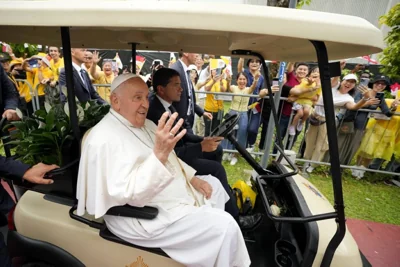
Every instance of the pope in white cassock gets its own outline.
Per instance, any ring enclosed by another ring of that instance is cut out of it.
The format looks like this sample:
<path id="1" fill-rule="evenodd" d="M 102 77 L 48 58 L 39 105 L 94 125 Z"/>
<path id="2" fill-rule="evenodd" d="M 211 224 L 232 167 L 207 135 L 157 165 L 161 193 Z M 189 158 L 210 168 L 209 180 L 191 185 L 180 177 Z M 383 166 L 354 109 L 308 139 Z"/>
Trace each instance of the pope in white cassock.
<path id="1" fill-rule="evenodd" d="M 240 229 L 233 217 L 224 211 L 225 204 L 229 197 L 220 183 L 215 177 L 209 176 L 195 177 L 195 170 L 177 158 L 173 150 L 176 143 L 185 134 L 186 130 L 179 131 L 183 122 L 182 118 L 173 126 L 177 113 L 168 118 L 169 114 L 165 112 L 157 126 L 146 118 L 149 105 L 148 98 L 148 88 L 140 77 L 132 74 L 124 74 L 117 77 L 111 85 L 111 110 L 89 133 L 84 143 L 80 163 L 77 189 L 78 215 L 83 215 L 86 211 L 98 218 L 103 216 L 108 228 L 112 233 L 128 242 L 145 247 L 160 247 L 173 259 L 187 266 L 221 267 L 250 266 L 250 261 L 246 246 Z M 160 211 L 155 219 L 150 220 L 104 215 L 109 208 L 127 204 L 138 207 L 149 206 L 155 207 Z"/>

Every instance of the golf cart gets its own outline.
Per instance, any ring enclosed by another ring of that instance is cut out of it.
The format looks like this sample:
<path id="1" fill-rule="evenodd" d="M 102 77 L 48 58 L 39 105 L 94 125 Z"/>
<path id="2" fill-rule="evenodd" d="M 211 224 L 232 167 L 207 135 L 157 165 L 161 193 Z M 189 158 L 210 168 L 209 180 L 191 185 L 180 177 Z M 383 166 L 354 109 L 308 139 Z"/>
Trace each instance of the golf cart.
<path id="1" fill-rule="evenodd" d="M 261 59 L 267 89 L 272 96 L 265 59 L 288 61 L 318 61 L 320 71 L 326 117 L 335 205 L 331 206 L 327 199 L 307 180 L 297 174 L 297 168 L 282 151 L 282 142 L 279 136 L 277 146 L 281 156 L 266 168 L 259 165 L 236 141 L 231 134 L 238 117 L 230 117 L 215 130 L 212 134 L 227 137 L 259 175 L 254 180 L 258 193 L 254 212 L 263 213 L 265 218 L 262 223 L 249 237 L 246 242 L 253 266 L 370 266 L 359 250 L 351 234 L 346 230 L 344 208 L 330 79 L 333 71 L 328 62 L 328 51 L 331 59 L 347 58 L 382 51 L 383 43 L 381 32 L 367 21 L 355 17 L 317 12 L 245 5 L 208 3 L 158 2 L 156 6 L 149 2 L 114 1 L 110 2 L 81 2 L 59 1 L 54 5 L 46 1 L 1 1 L 0 20 L 0 35 L 3 41 L 17 43 L 38 43 L 63 47 L 71 124 L 75 141 L 69 152 L 70 159 L 61 169 L 52 172 L 55 184 L 43 186 L 15 183 L 14 186 L 29 189 L 17 202 L 8 236 L 8 244 L 10 255 L 15 265 L 34 263 L 40 266 L 183 266 L 168 257 L 162 249 L 140 247 L 126 242 L 112 234 L 102 220 L 94 220 L 91 215 L 76 216 L 76 184 L 80 144 L 85 141 L 85 133 L 81 132 L 78 123 L 72 78 L 71 47 L 122 49 L 132 49 L 132 58 L 135 63 L 136 50 L 179 51 L 248 57 Z M 139 208 L 122 206 L 110 209 L 106 214 L 149 219 L 154 219 L 159 211 L 152 207 Z M 274 100 L 269 98 L 278 134 L 277 112 Z M 284 157 L 291 167 L 286 167 L 279 162 Z M 45 12 L 46 18 L 32 15 Z M 272 205 L 278 206 L 281 212 L 276 212 Z"/>

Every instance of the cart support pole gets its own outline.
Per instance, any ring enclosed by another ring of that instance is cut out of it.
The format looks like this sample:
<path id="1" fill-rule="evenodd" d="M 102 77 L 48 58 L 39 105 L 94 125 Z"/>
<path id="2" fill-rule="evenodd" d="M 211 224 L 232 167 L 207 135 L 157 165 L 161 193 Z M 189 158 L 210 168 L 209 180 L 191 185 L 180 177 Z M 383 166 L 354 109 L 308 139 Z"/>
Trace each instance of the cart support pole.
<path id="1" fill-rule="evenodd" d="M 331 165 L 331 172 L 333 185 L 334 199 L 334 207 L 337 213 L 336 224 L 337 222 L 337 231 L 329 243 L 326 250 L 322 261 L 321 266 L 326 267 L 330 266 L 331 263 L 336 250 L 342 241 L 346 232 L 344 206 L 341 175 L 339 157 L 338 144 L 336 132 L 335 112 L 333 102 L 333 98 L 331 86 L 331 80 L 329 68 L 329 64 L 327 50 L 324 42 L 318 41 L 311 41 L 316 50 L 318 61 L 318 65 L 320 72 L 322 89 L 322 93 L 325 112 L 328 140 L 330 149 L 329 149 Z"/>
<path id="2" fill-rule="evenodd" d="M 68 102 L 69 112 L 70 121 L 73 133 L 76 140 L 80 140 L 80 135 L 79 124 L 77 114 L 77 107 L 75 99 L 75 90 L 73 84 L 73 71 L 71 51 L 70 37 L 69 28 L 67 27 L 61 27 L 61 34 L 63 50 L 64 61 L 65 69 L 66 80 L 67 92 L 68 93 L 67 98 Z M 61 86 L 60 89 L 61 91 Z"/>
<path id="3" fill-rule="evenodd" d="M 262 157 L 261 162 L 261 167 L 266 168 L 270 156 L 271 146 L 274 147 L 275 140 L 273 138 L 275 126 L 279 125 L 279 121 L 277 117 L 271 112 L 270 116 L 264 145 L 265 151 Z M 284 80 L 284 76 L 286 68 L 286 63 L 281 61 L 279 71 L 279 92 L 276 92 L 273 98 L 273 101 L 277 110 L 278 109 Z M 283 142 L 284 136 L 280 136 L 280 128 L 278 127 L 276 131 L 278 143 L 279 146 L 284 150 Z M 264 69 L 264 74 L 266 77 L 269 76 L 269 73 L 266 73 Z M 270 100 L 272 98 L 272 94 L 269 93 Z M 270 123 L 274 120 L 275 124 Z M 279 161 L 283 158 L 279 157 Z"/>
<path id="4" fill-rule="evenodd" d="M 131 51 L 132 57 L 132 73 L 135 74 L 136 74 L 136 55 L 137 43 L 131 43 L 131 47 L 132 53 Z"/>

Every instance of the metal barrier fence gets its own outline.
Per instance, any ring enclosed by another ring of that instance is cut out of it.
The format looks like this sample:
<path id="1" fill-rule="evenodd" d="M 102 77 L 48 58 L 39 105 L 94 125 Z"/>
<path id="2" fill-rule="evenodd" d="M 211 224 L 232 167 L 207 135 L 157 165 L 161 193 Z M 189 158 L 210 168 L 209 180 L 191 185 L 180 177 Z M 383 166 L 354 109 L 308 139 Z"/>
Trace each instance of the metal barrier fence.
<path id="1" fill-rule="evenodd" d="M 253 110 L 248 110 L 242 115 L 247 117 L 247 123 L 244 122 L 241 127 L 246 127 L 246 145 L 248 146 L 251 141 L 253 148 L 248 148 L 249 152 L 255 156 L 263 156 L 267 161 L 270 155 L 277 156 L 274 150 L 268 151 L 263 150 L 266 147 L 272 147 L 267 144 L 275 141 L 275 134 L 267 137 L 267 131 L 268 127 L 275 127 L 274 123 L 269 121 L 269 113 L 263 115 L 264 106 L 267 101 L 261 101 L 260 108 L 261 112 L 256 112 Z M 308 124 L 306 121 L 302 131 L 296 133 L 295 138 L 290 137 L 287 130 L 281 128 L 285 149 L 293 151 L 297 155 L 294 161 L 305 163 L 324 165 L 331 165 L 327 160 L 316 161 L 309 159 L 302 158 L 302 149 L 304 149 L 305 138 L 307 134 Z M 202 94 L 203 98 L 196 100 L 201 107 L 207 106 L 207 95 L 214 95 L 214 98 L 223 102 L 222 114 L 227 114 L 230 110 L 230 105 L 232 97 L 244 97 L 252 99 L 260 99 L 258 95 L 248 94 L 232 94 L 234 93 L 195 91 L 196 95 Z M 365 171 L 400 176 L 400 174 L 393 171 L 381 170 L 381 166 L 384 161 L 389 162 L 388 165 L 400 165 L 394 158 L 395 150 L 391 159 L 374 159 L 376 169 L 366 168 L 350 165 L 351 161 L 346 164 L 341 164 L 341 168 L 361 171 Z M 217 120 L 217 123 L 206 123 L 204 118 L 195 118 L 195 134 L 203 133 L 196 130 L 196 123 L 203 124 L 204 132 L 209 133 L 222 121 L 222 117 L 218 113 L 219 117 L 212 120 Z M 371 118 L 371 114 L 382 114 L 382 112 L 377 110 L 359 109 L 356 113 L 356 117 L 360 113 L 368 113 L 368 119 Z M 290 115 L 289 120 L 283 121 L 281 116 L 279 122 L 281 126 L 290 125 L 296 112 L 292 111 Z M 226 142 L 224 145 L 224 152 L 229 153 L 239 153 L 231 147 Z M 280 110 L 276 113 L 281 114 L 282 103 L 288 99 L 281 96 L 280 101 Z M 373 128 L 368 127 L 368 132 L 374 132 L 378 124 L 374 123 Z M 110 87 L 110 84 L 94 84 L 95 87 Z M 400 128 L 392 139 L 399 139 L 400 144 Z M 339 130 L 344 123 L 342 119 L 337 127 L 337 132 L 339 135 Z M 400 122 L 400 112 L 393 113 Z M 361 138 L 366 138 L 367 129 Z M 365 123 L 362 128 L 366 128 L 369 119 Z M 336 107 L 344 110 L 346 109 L 342 107 Z M 268 100 L 268 95 L 263 99 Z M 389 118 L 388 122 L 392 121 Z M 258 149 L 255 145 L 258 144 Z M 212 112 L 215 114 L 219 112 Z M 400 149 L 399 143 L 398 149 Z"/>
<path id="2" fill-rule="evenodd" d="M 38 86 L 41 84 L 38 84 L 33 90 L 33 87 L 27 80 L 23 79 L 16 79 L 17 82 L 22 82 L 26 84 L 29 88 L 29 92 L 31 96 L 32 105 L 33 109 L 34 112 L 39 109 L 40 109 L 40 106 L 38 92 Z"/>

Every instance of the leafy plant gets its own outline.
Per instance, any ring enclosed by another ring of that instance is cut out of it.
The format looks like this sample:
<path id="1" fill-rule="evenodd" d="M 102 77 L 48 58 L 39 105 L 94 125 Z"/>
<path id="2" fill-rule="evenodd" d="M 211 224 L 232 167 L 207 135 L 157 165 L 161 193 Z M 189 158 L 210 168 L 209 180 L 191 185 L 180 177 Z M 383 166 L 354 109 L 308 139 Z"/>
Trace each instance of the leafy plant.
<path id="1" fill-rule="evenodd" d="M 70 124 L 68 103 L 63 103 L 60 99 L 60 94 L 58 88 L 53 88 L 48 85 L 45 89 L 46 101 L 45 99 L 44 109 L 37 110 L 32 117 L 25 117 L 18 121 L 12 122 L 6 126 L 8 128 L 15 127 L 17 130 L 13 136 L 13 140 L 7 143 L 15 146 L 15 151 L 17 158 L 26 163 L 33 164 L 40 162 L 51 164 L 63 165 L 63 155 L 68 149 L 74 138 L 72 134 L 72 129 Z M 77 110 L 79 121 L 79 126 L 83 128 L 88 129 L 97 124 L 109 110 L 109 106 L 100 105 L 93 101 L 81 103 L 77 102 Z"/>
<path id="2" fill-rule="evenodd" d="M 267 2 L 267 6 L 271 6 L 280 7 L 288 8 L 289 6 L 290 0 L 268 0 Z M 310 5 L 311 1 L 312 0 L 299 0 L 297 3 L 296 8 L 300 9 L 302 7 L 305 5 Z"/>
<path id="3" fill-rule="evenodd" d="M 296 8 L 299 9 L 301 8 L 305 5 L 309 5 L 311 4 L 311 0 L 299 0 L 297 3 Z"/>
<path id="4" fill-rule="evenodd" d="M 28 44 L 19 44 L 9 43 L 9 44 L 13 51 L 16 57 L 24 57 L 22 58 L 30 57 L 37 54 L 38 52 L 37 46 L 36 45 Z M 0 46 L 1 49 L 3 45 L 0 45 L 1 47 Z"/>
<path id="5" fill-rule="evenodd" d="M 37 110 L 32 118 L 30 117 L 25 117 L 20 121 L 11 122 L 9 126 L 14 126 L 17 130 L 13 136 L 13 140 L 7 143 L 16 146 L 15 150 L 17 158 L 26 163 L 31 164 L 35 164 L 39 162 L 50 164 L 62 165 L 62 150 L 68 141 L 72 141 L 73 137 L 71 134 L 71 130 L 68 119 L 60 117 L 56 117 L 57 107 L 53 107 L 47 112 L 44 110 Z"/>
<path id="6" fill-rule="evenodd" d="M 386 25 L 392 28 L 385 39 L 387 47 L 384 49 L 380 59 L 381 64 L 383 64 L 382 71 L 384 73 L 392 79 L 396 79 L 400 78 L 400 3 L 392 7 L 389 12 L 385 15 L 380 17 L 379 21 L 381 25 Z"/>

